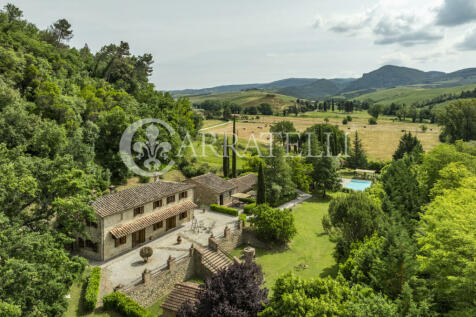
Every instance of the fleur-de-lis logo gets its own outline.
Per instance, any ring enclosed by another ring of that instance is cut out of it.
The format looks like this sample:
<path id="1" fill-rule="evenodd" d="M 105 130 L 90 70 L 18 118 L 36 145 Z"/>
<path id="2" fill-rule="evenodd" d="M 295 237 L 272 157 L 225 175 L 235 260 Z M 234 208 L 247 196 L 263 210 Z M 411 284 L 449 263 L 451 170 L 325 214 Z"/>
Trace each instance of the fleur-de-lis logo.
<path id="1" fill-rule="evenodd" d="M 140 175 L 149 177 L 163 174 L 172 168 L 175 162 L 171 160 L 168 153 L 172 148 L 171 144 L 166 141 L 160 142 L 160 135 L 161 131 L 154 123 L 163 127 L 162 133 L 167 133 L 172 136 L 175 132 L 169 125 L 161 120 L 149 118 L 140 120 L 135 122 L 125 130 L 122 136 L 120 146 L 120 151 L 121 157 L 126 166 L 135 173 Z M 146 138 L 146 142 L 138 141 L 132 145 L 132 140 L 138 129 L 149 123 L 152 123 L 145 129 Z M 139 167 L 134 159 L 141 161 L 146 170 Z M 136 154 L 135 158 L 132 154 L 131 148 Z M 167 165 L 164 164 L 169 161 Z"/>
<path id="2" fill-rule="evenodd" d="M 159 170 L 162 163 L 160 159 L 167 160 L 168 158 L 168 153 L 171 149 L 171 144 L 168 142 L 159 142 L 157 138 L 160 132 L 158 128 L 152 123 L 146 130 L 147 142 L 136 142 L 133 146 L 133 150 L 138 153 L 137 159 L 142 159 L 147 153 L 147 158 L 144 162 L 144 166 L 149 170 Z"/>

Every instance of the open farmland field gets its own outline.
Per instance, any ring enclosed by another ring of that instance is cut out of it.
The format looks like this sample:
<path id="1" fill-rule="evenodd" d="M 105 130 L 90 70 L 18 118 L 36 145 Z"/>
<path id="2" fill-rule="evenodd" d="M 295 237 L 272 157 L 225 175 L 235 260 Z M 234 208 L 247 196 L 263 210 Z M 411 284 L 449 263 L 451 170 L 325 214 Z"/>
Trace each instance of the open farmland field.
<path id="1" fill-rule="evenodd" d="M 194 96 L 188 97 L 192 103 L 198 103 L 202 102 L 206 100 L 213 100 L 226 101 L 238 104 L 246 108 L 250 106 L 257 106 L 263 103 L 269 103 L 274 111 L 280 111 L 285 108 L 295 103 L 296 98 L 284 95 L 268 92 L 257 90 L 248 90 L 250 91 L 229 92 L 229 93 L 206 95 Z"/>
<path id="2" fill-rule="evenodd" d="M 403 122 L 393 121 L 388 118 L 380 118 L 377 125 L 369 125 L 367 120 L 369 116 L 363 112 L 352 114 L 353 120 L 346 125 L 342 125 L 342 119 L 345 115 L 338 113 L 326 113 L 307 113 L 301 117 L 292 117 L 260 116 L 260 119 L 249 120 L 237 122 L 237 134 L 243 143 L 253 135 L 258 142 L 269 143 L 269 135 L 264 132 L 269 132 L 270 126 L 274 123 L 285 120 L 292 122 L 298 131 L 302 131 L 311 126 L 318 123 L 325 123 L 324 118 L 327 117 L 330 124 L 339 126 L 340 129 L 351 134 L 358 131 L 368 155 L 371 159 L 384 160 L 389 160 L 396 149 L 399 141 L 404 131 L 409 131 L 417 135 L 421 142 L 425 151 L 427 151 L 439 144 L 439 136 L 440 130 L 438 126 L 433 124 L 425 124 L 428 128 L 427 132 L 422 132 L 419 123 Z M 221 134 L 225 132 L 232 133 L 232 125 L 228 125 L 218 127 L 214 129 L 207 130 L 207 132 Z M 316 117 L 311 117 L 315 114 Z"/>
<path id="3" fill-rule="evenodd" d="M 400 87 L 389 89 L 381 90 L 371 93 L 365 94 L 353 99 L 359 101 L 371 100 L 384 105 L 393 103 L 402 104 L 410 104 L 431 99 L 444 94 L 458 94 L 464 91 L 473 90 L 476 88 L 476 84 L 472 84 L 474 85 L 459 86 L 443 88 L 424 88 L 424 86 L 418 86 Z"/>

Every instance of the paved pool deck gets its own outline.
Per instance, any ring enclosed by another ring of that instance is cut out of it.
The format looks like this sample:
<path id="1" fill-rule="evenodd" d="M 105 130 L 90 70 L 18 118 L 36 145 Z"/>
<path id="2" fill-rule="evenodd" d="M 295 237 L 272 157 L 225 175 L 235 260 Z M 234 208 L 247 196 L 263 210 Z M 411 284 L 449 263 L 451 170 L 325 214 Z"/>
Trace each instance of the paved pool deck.
<path id="1" fill-rule="evenodd" d="M 347 186 L 351 181 L 353 179 L 344 178 L 343 177 L 341 181 L 342 187 L 343 187 Z"/>

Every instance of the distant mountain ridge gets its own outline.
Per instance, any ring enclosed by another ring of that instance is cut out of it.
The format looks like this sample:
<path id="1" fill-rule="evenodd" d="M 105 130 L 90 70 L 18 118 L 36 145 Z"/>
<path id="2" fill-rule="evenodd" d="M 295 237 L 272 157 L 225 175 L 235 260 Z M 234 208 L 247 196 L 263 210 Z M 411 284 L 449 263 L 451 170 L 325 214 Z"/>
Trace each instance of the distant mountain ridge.
<path id="1" fill-rule="evenodd" d="M 289 78 L 267 83 L 262 83 L 229 85 L 225 85 L 208 88 L 197 89 L 193 89 L 175 90 L 171 91 L 172 95 L 176 96 L 193 95 L 214 94 L 219 93 L 231 92 L 243 90 L 256 89 L 275 89 L 298 86 L 304 85 L 308 84 L 317 80 L 318 79 L 312 78 Z"/>
<path id="2" fill-rule="evenodd" d="M 449 73 L 437 71 L 429 71 L 425 72 L 417 69 L 405 67 L 389 65 L 385 65 L 373 71 L 364 74 L 359 78 L 341 78 L 329 79 L 307 78 L 289 78 L 262 84 L 250 84 L 228 85 L 199 89 L 188 89 L 171 91 L 173 96 L 187 96 L 213 94 L 253 89 L 258 89 L 273 92 L 298 98 L 309 99 L 314 99 L 334 96 L 342 94 L 348 96 L 357 96 L 361 94 L 381 89 L 386 89 L 401 86 L 423 85 L 429 88 L 446 87 L 465 85 L 476 83 L 476 68 L 468 68 Z"/>
<path id="3" fill-rule="evenodd" d="M 398 86 L 402 86 L 418 84 L 430 83 L 432 79 L 437 78 L 444 75 L 446 73 L 438 72 L 424 72 L 416 69 L 387 65 L 369 73 L 365 73 L 362 77 L 348 84 L 343 90 L 344 92 L 373 88 L 392 88 Z"/>

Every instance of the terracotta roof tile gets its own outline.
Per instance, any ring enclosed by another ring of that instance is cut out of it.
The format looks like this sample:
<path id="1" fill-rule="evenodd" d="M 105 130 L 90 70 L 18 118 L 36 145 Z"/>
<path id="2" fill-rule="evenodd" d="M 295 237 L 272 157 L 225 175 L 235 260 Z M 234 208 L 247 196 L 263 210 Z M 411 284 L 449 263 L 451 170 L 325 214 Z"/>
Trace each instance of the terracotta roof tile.
<path id="1" fill-rule="evenodd" d="M 213 173 L 208 173 L 203 175 L 202 175 L 191 178 L 190 180 L 210 189 L 216 193 L 222 193 L 233 189 L 237 186 L 233 184 L 222 178 L 218 176 Z"/>
<path id="2" fill-rule="evenodd" d="M 135 221 L 114 228 L 109 232 L 116 238 L 120 238 L 137 231 L 153 225 L 158 222 L 166 219 L 170 217 L 195 208 L 198 206 L 191 201 L 187 201 L 180 204 L 167 208 L 161 210 L 151 215 L 139 218 Z"/>
<path id="3" fill-rule="evenodd" d="M 145 204 L 178 192 L 187 190 L 194 187 L 192 184 L 181 183 L 173 182 L 160 181 L 142 185 L 127 189 L 122 190 L 115 193 L 103 195 L 97 198 L 93 203 L 94 210 L 100 217 L 104 217 L 110 215 L 126 210 L 141 206 Z"/>
<path id="4" fill-rule="evenodd" d="M 198 296 L 201 291 L 200 285 L 195 283 L 187 282 L 183 282 L 175 285 L 173 290 L 167 297 L 161 306 L 163 309 L 167 309 L 176 312 L 178 312 L 183 304 L 187 301 L 195 302 Z"/>

